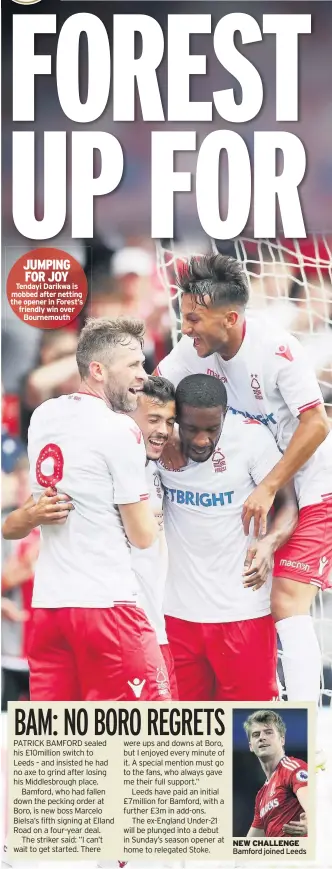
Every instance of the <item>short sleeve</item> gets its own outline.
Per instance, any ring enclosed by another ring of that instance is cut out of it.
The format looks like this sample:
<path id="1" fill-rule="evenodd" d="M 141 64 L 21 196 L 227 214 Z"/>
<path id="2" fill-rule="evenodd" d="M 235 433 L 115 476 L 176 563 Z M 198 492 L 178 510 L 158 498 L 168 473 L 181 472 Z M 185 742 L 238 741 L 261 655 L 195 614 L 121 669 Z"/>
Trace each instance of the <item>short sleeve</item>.
<path id="1" fill-rule="evenodd" d="M 183 336 L 167 357 L 160 362 L 157 370 L 160 375 L 168 379 L 176 387 L 182 379 L 188 375 L 202 372 L 201 363 L 197 354 L 189 337 Z"/>
<path id="2" fill-rule="evenodd" d="M 260 816 L 260 809 L 261 791 L 259 791 L 256 797 L 255 802 L 254 815 L 253 820 L 250 826 L 258 829 L 262 829 L 263 823 L 262 825 L 262 820 Z"/>
<path id="3" fill-rule="evenodd" d="M 311 365 L 306 352 L 297 339 L 291 335 L 284 333 L 284 339 L 276 345 L 274 352 L 277 369 L 276 384 L 293 417 L 297 418 L 302 413 L 323 403 L 323 397 L 313 369 Z"/>
<path id="4" fill-rule="evenodd" d="M 305 762 L 301 762 L 297 770 L 292 771 L 289 784 L 295 795 L 299 789 L 304 786 L 307 786 L 308 782 L 308 774 L 307 765 Z"/>
<path id="5" fill-rule="evenodd" d="M 246 432 L 247 446 L 247 450 L 249 458 L 249 472 L 253 482 L 257 485 L 266 477 L 279 461 L 282 455 L 278 448 L 274 438 L 268 427 L 255 420 L 248 419 L 243 421 L 243 425 Z"/>
<path id="6" fill-rule="evenodd" d="M 146 469 L 146 454 L 142 432 L 133 420 L 128 417 L 124 416 L 112 424 L 104 438 L 104 450 L 108 467 L 113 480 L 115 504 L 129 504 L 148 499 L 149 495 L 147 490 Z"/>

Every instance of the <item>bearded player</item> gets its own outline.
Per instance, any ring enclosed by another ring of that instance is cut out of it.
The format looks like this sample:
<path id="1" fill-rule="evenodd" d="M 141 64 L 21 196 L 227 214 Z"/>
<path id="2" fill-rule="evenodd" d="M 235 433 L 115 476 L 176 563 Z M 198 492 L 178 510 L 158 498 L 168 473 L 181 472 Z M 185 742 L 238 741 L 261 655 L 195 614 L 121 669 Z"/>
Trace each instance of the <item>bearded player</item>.
<path id="1" fill-rule="evenodd" d="M 159 528 L 149 504 L 145 471 L 146 455 L 140 428 L 125 414 L 137 408 L 137 395 L 147 378 L 142 365 L 144 359 L 142 348 L 144 329 L 141 320 L 121 319 L 113 321 L 102 319 L 89 321 L 81 332 L 77 350 L 77 363 L 82 380 L 79 392 L 46 402 L 33 413 L 29 431 L 29 453 L 32 493 L 36 502 L 44 489 L 55 486 L 59 495 L 69 491 L 74 510 L 68 510 L 68 502 L 53 502 L 51 509 L 69 513 L 59 524 L 42 525 L 41 550 L 35 573 L 29 653 L 31 700 L 97 700 L 166 699 L 170 697 L 167 673 L 161 687 L 156 676 L 165 666 L 154 632 L 138 603 L 138 584 L 131 562 L 130 543 L 139 548 L 149 548 L 158 536 Z"/>
<path id="2" fill-rule="evenodd" d="M 163 494 L 161 482 L 156 464 L 173 431 L 175 420 L 175 390 L 172 384 L 164 378 L 151 376 L 144 383 L 137 397 L 138 403 L 137 409 L 130 414 L 142 431 L 146 452 L 146 481 L 151 507 L 160 526 L 157 538 L 151 546 L 143 550 L 135 546 L 131 546 L 131 563 L 138 582 L 138 592 L 137 603 L 144 611 L 156 634 L 168 675 L 172 699 L 177 699 L 177 688 L 173 660 L 166 633 L 163 609 L 163 599 L 167 568 L 167 551 L 163 526 Z M 68 495 L 57 493 L 55 489 L 47 488 L 36 503 L 32 496 L 23 507 L 12 512 L 3 525 L 3 535 L 9 539 L 24 537 L 34 528 L 40 525 L 63 525 L 74 506 Z M 168 684 L 164 677 L 164 668 L 159 668 L 158 680 L 160 699 L 164 690 L 168 692 Z M 134 680 L 131 684 L 134 694 L 139 699 L 142 689 L 142 681 Z"/>
<path id="3" fill-rule="evenodd" d="M 278 693 L 276 682 L 276 632 L 270 612 L 271 566 L 274 552 L 292 532 L 297 520 L 297 507 L 293 491 L 279 493 L 275 500 L 276 510 L 266 537 L 258 542 L 244 535 L 241 519 L 242 503 L 279 460 L 280 453 L 269 430 L 258 422 L 233 416 L 227 409 L 227 393 L 220 380 L 202 374 L 188 376 L 181 381 L 176 390 L 176 408 L 180 442 L 165 447 L 159 466 L 165 494 L 164 513 L 169 562 L 164 601 L 167 634 L 174 660 L 180 700 L 274 700 Z"/>
<path id="4" fill-rule="evenodd" d="M 253 822 L 247 835 L 251 837 L 280 837 L 292 835 L 307 836 L 306 814 L 308 809 L 308 778 L 307 765 L 305 761 L 285 755 L 285 743 L 286 727 L 280 715 L 273 710 L 260 710 L 249 716 L 244 725 L 248 738 L 250 751 L 256 755 L 265 774 L 266 781 L 256 796 Z"/>
<path id="5" fill-rule="evenodd" d="M 180 277 L 182 324 L 183 338 L 159 367 L 161 373 L 177 385 L 185 375 L 201 372 L 222 380 L 226 385 L 230 415 L 260 420 L 271 430 L 283 454 L 273 469 L 269 471 L 245 500 L 242 517 L 246 535 L 253 519 L 255 536 L 265 532 L 267 515 L 277 491 L 293 478 L 299 506 L 299 521 L 294 533 L 275 555 L 272 592 L 272 611 L 283 650 L 283 667 L 288 700 L 319 700 L 321 659 L 319 645 L 310 614 L 310 608 L 318 590 L 328 586 L 332 557 L 332 439 L 320 389 L 305 353 L 296 338 L 280 329 L 261 324 L 258 319 L 245 319 L 245 311 L 249 295 L 246 277 L 238 261 L 220 254 L 192 258 Z"/>

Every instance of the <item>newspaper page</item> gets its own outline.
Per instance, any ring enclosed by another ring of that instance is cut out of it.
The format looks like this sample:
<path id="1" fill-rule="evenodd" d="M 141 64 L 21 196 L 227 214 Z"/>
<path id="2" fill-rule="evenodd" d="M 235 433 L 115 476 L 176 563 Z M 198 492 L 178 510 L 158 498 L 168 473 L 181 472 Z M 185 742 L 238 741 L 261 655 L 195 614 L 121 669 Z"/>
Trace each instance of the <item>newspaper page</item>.
<path id="1" fill-rule="evenodd" d="M 28 860 L 80 859 L 105 858 L 157 860 L 170 858 L 216 860 L 239 855 L 250 858 L 272 854 L 275 858 L 314 857 L 314 784 L 309 785 L 308 816 L 310 820 L 307 837 L 246 837 L 247 830 L 241 822 L 245 835 L 237 835 L 242 826 L 235 802 L 247 796 L 243 778 L 242 749 L 238 723 L 248 720 L 252 707 L 216 707 L 210 702 L 203 705 L 180 703 L 178 707 L 163 703 L 108 707 L 91 704 L 87 707 L 54 705 L 50 708 L 31 705 L 9 709 L 9 853 Z M 298 752 L 307 758 L 310 777 L 314 783 L 314 708 L 308 713 L 303 704 L 295 710 L 285 704 L 280 711 L 285 723 L 296 724 Z M 307 789 L 307 771 L 299 764 L 291 775 Z M 304 751 L 300 747 L 302 730 L 308 741 Z M 270 704 L 271 713 L 277 712 L 277 706 Z M 256 757 L 252 765 L 253 771 L 259 762 Z"/>
<path id="2" fill-rule="evenodd" d="M 2 743 L 2 867 L 125 867 L 233 869 L 243 865 L 332 867 L 330 835 L 332 743 L 332 244 L 331 89 L 332 9 L 327 2 L 230 2 L 146 0 L 3 0 L 2 5 L 2 563 Z"/>

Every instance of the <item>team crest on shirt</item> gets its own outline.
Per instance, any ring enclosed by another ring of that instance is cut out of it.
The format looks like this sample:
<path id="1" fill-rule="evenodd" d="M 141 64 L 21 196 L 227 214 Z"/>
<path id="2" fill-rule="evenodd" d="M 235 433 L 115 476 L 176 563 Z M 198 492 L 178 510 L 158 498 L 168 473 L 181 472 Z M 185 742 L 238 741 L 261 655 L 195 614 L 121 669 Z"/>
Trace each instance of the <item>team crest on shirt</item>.
<path id="1" fill-rule="evenodd" d="M 254 397 L 258 400 L 263 400 L 263 396 L 261 391 L 261 387 L 258 378 L 257 374 L 251 374 L 251 387 L 253 391 Z"/>
<path id="2" fill-rule="evenodd" d="M 159 475 L 156 471 L 153 474 L 153 481 L 156 493 L 158 497 L 158 498 L 162 498 L 162 493 L 161 480 Z"/>
<path id="3" fill-rule="evenodd" d="M 226 460 L 224 455 L 218 447 L 214 452 L 212 456 L 212 461 L 215 473 L 225 472 L 226 468 Z"/>
<path id="4" fill-rule="evenodd" d="M 291 362 L 293 361 L 293 356 L 290 349 L 288 345 L 281 345 L 275 353 L 275 355 L 279 356 Z"/>

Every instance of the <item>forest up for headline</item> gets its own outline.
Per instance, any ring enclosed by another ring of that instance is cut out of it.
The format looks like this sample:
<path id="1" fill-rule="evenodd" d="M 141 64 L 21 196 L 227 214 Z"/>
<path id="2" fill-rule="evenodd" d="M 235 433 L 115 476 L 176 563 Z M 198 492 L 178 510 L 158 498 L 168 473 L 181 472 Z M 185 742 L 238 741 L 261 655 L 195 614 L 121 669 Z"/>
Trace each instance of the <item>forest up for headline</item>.
<path id="1" fill-rule="evenodd" d="M 310 14 L 263 14 L 259 23 L 252 15 L 238 11 L 222 16 L 213 31 L 211 14 L 170 14 L 165 28 L 150 14 L 114 14 L 111 39 L 103 20 L 88 11 L 70 15 L 59 28 L 56 14 L 13 14 L 13 67 L 12 210 L 14 223 L 20 234 L 31 239 L 51 239 L 61 231 L 70 213 L 72 238 L 92 238 L 94 230 L 94 198 L 109 195 L 120 186 L 126 166 L 126 155 L 118 137 L 101 129 L 104 109 L 111 109 L 113 123 L 135 123 L 139 117 L 157 129 L 151 131 L 151 238 L 173 238 L 176 195 L 195 191 L 197 212 L 202 228 L 210 236 L 225 240 L 241 234 L 252 213 L 254 237 L 275 237 L 277 204 L 284 236 L 302 238 L 306 234 L 299 189 L 306 170 L 306 150 L 301 138 L 281 126 L 298 120 L 300 86 L 298 71 L 299 47 L 305 51 L 312 24 Z M 43 132 L 43 217 L 35 214 L 37 174 L 35 169 L 38 134 L 29 128 L 36 119 L 36 82 L 41 75 L 55 78 L 60 110 L 75 125 L 72 132 L 57 130 Z M 254 147 L 250 151 L 238 128 L 259 116 L 266 90 L 259 71 L 245 54 L 245 46 L 272 39 L 275 56 L 275 131 L 254 131 Z M 206 100 L 192 100 L 192 87 L 195 77 L 205 77 L 212 51 L 223 68 L 229 73 L 234 86 L 206 93 Z M 208 54 L 194 53 L 193 42 L 202 35 L 210 41 Z M 211 124 L 212 129 L 199 144 L 195 123 Z M 159 79 L 160 65 L 167 63 L 167 94 L 162 93 Z M 49 54 L 38 52 L 40 34 L 49 34 Z M 82 58 L 86 60 L 84 87 L 82 87 Z M 221 122 L 217 129 L 211 123 L 217 112 Z"/>

